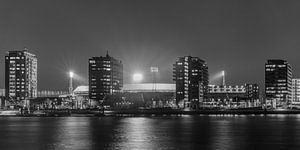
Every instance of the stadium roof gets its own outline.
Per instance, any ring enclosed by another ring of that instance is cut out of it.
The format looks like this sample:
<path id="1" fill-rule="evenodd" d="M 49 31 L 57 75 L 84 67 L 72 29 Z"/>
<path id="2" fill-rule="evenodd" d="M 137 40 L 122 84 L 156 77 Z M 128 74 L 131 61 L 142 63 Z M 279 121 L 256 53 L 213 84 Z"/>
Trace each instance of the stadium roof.
<path id="1" fill-rule="evenodd" d="M 89 88 L 88 86 L 79 86 L 73 91 L 74 93 L 75 94 L 80 95 L 84 94 L 83 95 L 87 94 L 88 96 Z"/>
<path id="2" fill-rule="evenodd" d="M 156 83 L 155 85 L 152 83 L 143 83 L 139 84 L 124 84 L 123 88 L 123 92 L 152 92 L 154 91 L 154 87 L 156 87 L 156 92 L 175 92 L 176 88 L 175 84 L 163 83 Z"/>
<path id="3" fill-rule="evenodd" d="M 154 92 L 154 84 L 152 83 L 141 83 L 139 84 L 124 84 L 122 90 L 124 92 Z M 156 92 L 175 92 L 176 88 L 175 84 L 163 83 L 156 83 L 155 85 Z M 88 94 L 89 90 L 88 86 L 78 86 L 74 91 L 73 90 L 74 94 Z"/>

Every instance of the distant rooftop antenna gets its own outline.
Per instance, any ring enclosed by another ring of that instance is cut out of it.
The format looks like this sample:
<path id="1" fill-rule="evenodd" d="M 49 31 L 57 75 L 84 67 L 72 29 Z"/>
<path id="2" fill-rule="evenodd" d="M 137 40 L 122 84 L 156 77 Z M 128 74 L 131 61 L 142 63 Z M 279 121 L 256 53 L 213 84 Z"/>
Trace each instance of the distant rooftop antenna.
<path id="1" fill-rule="evenodd" d="M 223 69 L 222 74 L 222 85 L 225 86 L 226 85 L 225 82 L 225 71 Z"/>

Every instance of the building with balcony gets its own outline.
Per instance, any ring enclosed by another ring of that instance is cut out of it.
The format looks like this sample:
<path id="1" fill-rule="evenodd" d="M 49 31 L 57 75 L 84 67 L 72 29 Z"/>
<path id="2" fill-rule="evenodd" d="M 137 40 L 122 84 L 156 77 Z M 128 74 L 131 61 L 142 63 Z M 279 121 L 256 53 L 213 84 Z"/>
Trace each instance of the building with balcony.
<path id="1" fill-rule="evenodd" d="M 292 79 L 292 102 L 300 102 L 300 79 L 298 78 L 296 79 Z"/>
<path id="2" fill-rule="evenodd" d="M 103 100 L 106 95 L 110 95 L 121 90 L 123 86 L 123 65 L 121 61 L 116 59 L 112 57 L 107 54 L 105 57 L 93 57 L 89 59 L 89 98 L 95 100 Z"/>
<path id="3" fill-rule="evenodd" d="M 273 60 L 268 60 L 265 65 L 265 89 L 266 103 L 270 103 L 273 107 L 280 107 L 285 106 L 292 101 L 292 68 L 288 62 L 284 60 L 272 59 Z"/>
<path id="4" fill-rule="evenodd" d="M 257 84 L 246 84 L 241 86 L 237 85 L 232 86 L 228 85 L 209 85 L 208 96 L 207 101 L 203 103 L 203 106 L 208 107 L 226 108 L 251 107 L 255 107 L 259 105 L 260 104 L 259 97 L 259 88 Z"/>
<path id="5" fill-rule="evenodd" d="M 204 101 L 205 98 L 206 100 L 208 88 L 208 67 L 205 61 L 197 57 L 187 56 L 183 56 L 185 57 L 179 57 L 176 61 L 174 65 L 173 72 L 173 80 L 175 81 L 176 87 L 176 101 L 177 105 L 181 108 L 190 108 L 194 109 L 198 108 L 200 103 Z"/>
<path id="6" fill-rule="evenodd" d="M 12 102 L 15 102 L 23 100 L 28 100 L 28 99 L 37 97 L 37 58 L 35 54 L 29 53 L 27 49 L 25 48 L 24 50 L 20 51 L 9 51 L 5 57 L 5 94 L 7 99 Z"/>

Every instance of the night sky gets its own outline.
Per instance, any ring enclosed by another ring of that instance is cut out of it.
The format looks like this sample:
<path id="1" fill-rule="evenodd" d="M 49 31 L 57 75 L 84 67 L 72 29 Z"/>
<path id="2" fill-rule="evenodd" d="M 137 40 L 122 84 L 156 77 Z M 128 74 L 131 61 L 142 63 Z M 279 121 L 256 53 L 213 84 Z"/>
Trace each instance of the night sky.
<path id="1" fill-rule="evenodd" d="M 144 73 L 145 78 L 144 82 L 150 82 L 150 66 L 158 66 L 160 71 L 157 77 L 158 82 L 172 83 L 172 65 L 178 56 L 190 55 L 199 57 L 205 60 L 208 64 L 210 76 L 213 76 L 222 70 L 226 71 L 227 84 L 243 84 L 247 82 L 263 84 L 264 80 L 264 63 L 271 58 L 285 59 L 292 65 L 294 77 L 300 77 L 300 1 L 294 0 L 285 1 L 263 0 L 236 1 L 222 0 L 215 1 L 211 0 L 180 1 L 170 0 L 119 0 L 95 1 L 75 0 L 34 0 L 0 0 L 0 88 L 4 88 L 4 60 L 5 52 L 11 50 L 21 50 L 25 47 L 38 56 L 38 90 L 67 90 L 68 84 L 67 72 L 72 69 L 77 75 L 75 85 L 87 85 L 88 67 L 88 58 L 95 56 L 104 56 L 108 49 L 110 55 L 123 61 L 124 67 L 124 83 L 132 83 L 131 75 L 136 72 Z M 216 85 L 222 82 L 218 79 L 211 81 Z"/>

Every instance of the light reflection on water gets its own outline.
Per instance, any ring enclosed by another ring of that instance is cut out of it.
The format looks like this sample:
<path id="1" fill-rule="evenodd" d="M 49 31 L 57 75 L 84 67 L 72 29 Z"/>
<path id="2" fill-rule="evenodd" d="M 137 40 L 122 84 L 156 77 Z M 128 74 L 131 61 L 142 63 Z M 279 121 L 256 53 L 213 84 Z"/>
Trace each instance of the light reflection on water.
<path id="1" fill-rule="evenodd" d="M 81 150 L 88 149 L 164 149 L 240 149 L 288 149 L 298 149 L 300 145 L 298 141 L 300 141 L 300 115 L 270 115 L 266 116 L 260 115 L 253 116 L 241 115 L 233 115 L 229 116 L 219 115 L 203 115 L 199 116 L 179 116 L 149 117 L 108 117 L 98 118 L 78 117 L 44 118 L 20 118 L 16 117 L 0 118 L 0 149 L 29 149 L 33 150 L 52 149 L 77 149 Z"/>

